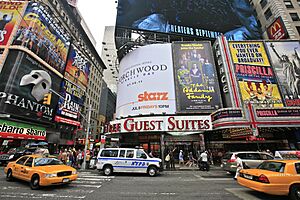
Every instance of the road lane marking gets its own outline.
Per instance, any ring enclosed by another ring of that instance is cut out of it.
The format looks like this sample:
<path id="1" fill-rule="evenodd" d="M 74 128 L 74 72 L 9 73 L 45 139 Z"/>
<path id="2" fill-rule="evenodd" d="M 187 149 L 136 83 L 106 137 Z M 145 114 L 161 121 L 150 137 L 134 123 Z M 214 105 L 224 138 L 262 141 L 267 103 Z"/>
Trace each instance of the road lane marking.
<path id="1" fill-rule="evenodd" d="M 98 179 L 90 178 L 77 178 L 77 180 L 81 180 L 94 181 L 100 181 L 104 180 L 107 181 L 111 181 L 111 179 L 100 179 L 96 178 Z"/>
<path id="2" fill-rule="evenodd" d="M 103 186 L 101 185 L 87 185 L 79 184 L 77 185 L 72 185 L 72 187 L 81 187 L 94 188 L 99 188 Z"/>
<path id="3" fill-rule="evenodd" d="M 41 194 L 25 193 L 18 193 L 15 192 L 11 193 L 0 193 L 0 197 L 7 198 L 52 198 L 64 198 L 79 199 L 83 199 L 87 197 L 85 196 L 81 196 L 65 195 L 49 194 Z"/>

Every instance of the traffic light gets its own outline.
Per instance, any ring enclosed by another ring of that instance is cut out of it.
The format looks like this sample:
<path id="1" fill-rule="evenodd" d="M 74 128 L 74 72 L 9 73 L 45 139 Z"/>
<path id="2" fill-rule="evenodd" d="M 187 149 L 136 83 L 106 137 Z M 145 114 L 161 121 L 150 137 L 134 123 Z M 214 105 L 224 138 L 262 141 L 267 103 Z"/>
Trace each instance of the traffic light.
<path id="1" fill-rule="evenodd" d="M 44 95 L 43 104 L 50 105 L 51 103 L 51 101 L 52 93 L 48 93 Z"/>

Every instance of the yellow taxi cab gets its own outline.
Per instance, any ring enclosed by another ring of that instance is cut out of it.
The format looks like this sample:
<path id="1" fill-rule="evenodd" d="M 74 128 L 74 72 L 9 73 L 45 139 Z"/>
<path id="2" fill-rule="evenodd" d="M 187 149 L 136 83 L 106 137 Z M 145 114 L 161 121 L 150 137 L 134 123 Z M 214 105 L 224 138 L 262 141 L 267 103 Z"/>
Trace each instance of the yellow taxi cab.
<path id="1" fill-rule="evenodd" d="M 245 169 L 240 171 L 240 174 L 237 180 L 240 185 L 247 187 L 254 190 L 268 194 L 275 195 L 284 195 L 288 196 L 289 195 L 292 200 L 300 200 L 300 160 L 270 160 L 262 163 L 255 169 Z"/>
<path id="2" fill-rule="evenodd" d="M 41 155 L 28 155 L 21 157 L 17 160 L 13 162 L 9 162 L 7 166 L 3 169 L 6 175 L 6 181 L 11 181 L 15 178 L 19 179 L 24 180 L 30 183 L 31 189 L 38 189 L 42 186 L 46 186 L 58 184 L 64 184 L 69 183 L 76 180 L 78 176 L 76 169 L 69 166 L 65 165 L 59 160 L 53 157 L 44 157 Z"/>

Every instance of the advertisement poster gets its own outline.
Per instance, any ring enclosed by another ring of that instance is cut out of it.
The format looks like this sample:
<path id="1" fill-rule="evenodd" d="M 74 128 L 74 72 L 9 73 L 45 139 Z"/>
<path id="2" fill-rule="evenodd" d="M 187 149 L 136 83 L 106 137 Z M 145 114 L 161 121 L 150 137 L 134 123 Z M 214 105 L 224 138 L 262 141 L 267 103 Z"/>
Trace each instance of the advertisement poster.
<path id="1" fill-rule="evenodd" d="M 116 114 L 117 117 L 136 116 L 141 114 L 146 115 L 155 114 L 159 115 L 166 114 L 175 114 L 176 109 L 174 81 L 173 75 L 172 56 L 171 44 L 154 44 L 141 47 L 129 53 L 121 60 L 118 82 Z"/>
<path id="2" fill-rule="evenodd" d="M 26 8 L 27 2 L 13 1 L 8 1 L 10 2 L 4 1 L 0 1 L 0 45 L 6 45 L 14 28 L 16 24 L 19 20 L 25 8 Z"/>
<path id="3" fill-rule="evenodd" d="M 218 81 L 216 73 L 216 69 L 211 48 L 210 42 L 176 42 L 172 44 L 173 49 L 174 65 L 173 63 L 174 68 L 176 91 L 176 96 L 177 112 L 190 113 L 210 113 L 222 107 Z"/>
<path id="4" fill-rule="evenodd" d="M 79 113 L 84 103 L 84 92 L 78 87 L 66 80 L 63 80 L 61 86 L 61 90 L 60 94 L 65 98 L 60 98 L 59 97 L 57 114 L 66 117 L 68 117 L 75 120 L 79 120 Z"/>
<path id="5" fill-rule="evenodd" d="M 289 37 L 289 36 L 284 23 L 281 16 L 277 17 L 274 22 L 267 28 L 267 32 L 269 39 L 276 40 L 284 39 L 288 39 Z"/>
<path id="6" fill-rule="evenodd" d="M 38 3 L 34 2 L 30 2 L 26 10 L 22 21 L 18 29 L 14 40 L 12 45 L 20 45 L 26 47 L 45 61 L 51 66 L 59 72 L 63 74 L 65 67 L 68 51 L 70 43 L 70 38 L 68 34 L 64 31 L 63 27 L 59 25 L 54 14 L 49 12 L 49 9 Z"/>
<path id="7" fill-rule="evenodd" d="M 52 95 L 50 105 L 43 104 L 43 102 L 45 95 L 51 93 L 50 89 L 58 92 L 60 88 L 61 79 L 51 71 L 46 69 L 32 57 L 25 53 L 17 50 L 10 50 L 7 58 L 0 75 L 0 110 L 5 113 L 18 116 L 26 119 L 46 121 L 52 121 L 55 114 L 58 99 L 58 95 Z"/>
<path id="8" fill-rule="evenodd" d="M 77 85 L 82 89 L 85 90 L 87 86 L 88 82 L 88 79 L 90 71 L 91 64 L 90 63 L 87 59 L 77 48 L 72 45 L 71 46 L 70 51 L 67 62 L 65 73 L 65 78 L 73 83 Z"/>
<path id="9" fill-rule="evenodd" d="M 246 104 L 250 103 L 259 107 L 283 107 L 282 99 L 278 88 L 275 74 L 267 56 L 264 46 L 263 42 L 259 41 L 252 41 L 248 42 L 229 42 L 230 50 L 233 62 L 234 62 L 235 74 L 238 82 L 242 100 Z"/>
<path id="10" fill-rule="evenodd" d="M 117 17 L 116 26 L 125 28 L 158 32 L 202 38 L 215 38 L 223 33 L 228 40 L 240 40 L 261 39 L 261 30 L 256 20 L 254 10 L 247 0 L 233 0 L 229 1 L 219 0 L 201 0 L 163 0 L 158 1 L 148 0 L 119 0 L 117 8 Z"/>
<path id="11" fill-rule="evenodd" d="M 287 42 L 279 41 L 273 41 L 271 42 L 266 42 L 266 46 L 267 46 L 272 65 L 277 76 L 279 86 L 283 97 L 285 102 L 285 105 L 289 107 L 292 106 L 300 106 L 300 56 L 299 58 L 300 50 L 300 46 L 299 41 L 285 41 Z"/>

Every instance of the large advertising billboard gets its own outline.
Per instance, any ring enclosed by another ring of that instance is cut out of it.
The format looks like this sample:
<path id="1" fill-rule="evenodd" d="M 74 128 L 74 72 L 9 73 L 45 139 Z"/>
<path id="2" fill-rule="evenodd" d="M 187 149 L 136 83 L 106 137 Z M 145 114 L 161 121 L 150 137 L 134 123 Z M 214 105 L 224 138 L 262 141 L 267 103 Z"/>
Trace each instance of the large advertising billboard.
<path id="1" fill-rule="evenodd" d="M 287 106 L 300 106 L 300 59 L 299 55 L 300 51 L 300 46 L 299 41 L 273 41 L 271 42 L 266 42 L 266 44 L 272 64 L 277 76 L 279 87 L 280 85 L 281 92 L 284 98 L 285 104 Z"/>
<path id="2" fill-rule="evenodd" d="M 121 60 L 118 82 L 116 113 L 117 118 L 129 116 L 129 115 L 134 116 L 142 114 L 146 115 L 153 114 L 175 114 L 175 94 L 172 61 L 172 57 L 171 44 L 155 44 L 138 48 L 128 54 Z"/>
<path id="3" fill-rule="evenodd" d="M 15 38 L 13 42 L 14 45 L 19 45 L 23 46 L 27 48 L 36 54 L 54 68 L 62 74 L 64 72 L 68 51 L 70 43 L 70 38 L 63 28 L 57 21 L 55 15 L 48 10 L 44 5 L 34 2 L 30 2 L 25 12 L 24 16 L 18 29 Z"/>
<path id="4" fill-rule="evenodd" d="M 118 0 L 116 27 L 120 27 L 142 30 L 189 36 L 203 38 L 215 38 L 219 35 L 224 34 L 228 40 L 238 40 L 261 39 L 261 31 L 254 14 L 254 10 L 250 5 L 248 0 L 206 0 L 204 1 L 194 0 Z"/>
<path id="5" fill-rule="evenodd" d="M 6 45 L 15 26 L 18 22 L 22 15 L 27 4 L 27 2 L 13 1 L 0 1 L 0 45 Z"/>
<path id="6" fill-rule="evenodd" d="M 216 67 L 215 66 L 211 47 L 210 42 L 206 42 L 179 42 L 173 43 L 173 56 L 176 91 L 176 96 L 177 112 L 190 113 L 210 113 L 222 107 L 219 86 L 217 79 Z"/>
<path id="7" fill-rule="evenodd" d="M 58 92 L 60 88 L 61 79 L 51 71 L 44 67 L 31 56 L 23 52 L 16 50 L 10 50 L 10 51 L 0 75 L 0 111 L 6 113 L 24 118 L 46 121 L 52 121 L 55 114 L 55 110 L 57 105 L 58 99 L 58 95 L 52 95 L 50 105 L 43 104 L 45 94 L 51 93 L 51 89 Z"/>
<path id="8" fill-rule="evenodd" d="M 73 83 L 77 85 L 82 89 L 85 90 L 87 86 L 88 82 L 88 79 L 90 71 L 91 64 L 90 63 L 84 55 L 73 45 L 71 45 L 70 51 L 68 57 L 65 73 L 65 78 Z"/>
<path id="9" fill-rule="evenodd" d="M 283 103 L 277 84 L 276 76 L 270 63 L 264 47 L 264 43 L 261 41 L 251 41 L 247 42 L 229 42 L 230 51 L 234 65 L 235 73 L 238 83 L 241 95 L 242 101 L 246 104 L 250 103 L 256 106 L 261 107 L 283 107 Z"/>

